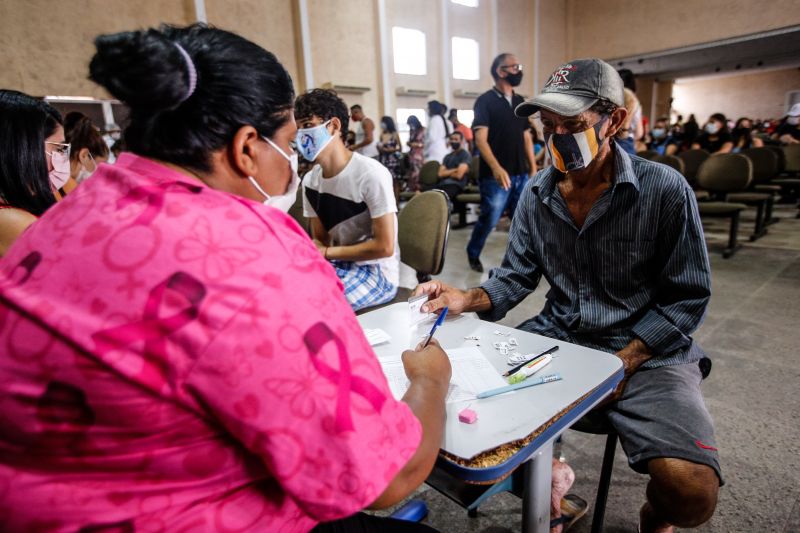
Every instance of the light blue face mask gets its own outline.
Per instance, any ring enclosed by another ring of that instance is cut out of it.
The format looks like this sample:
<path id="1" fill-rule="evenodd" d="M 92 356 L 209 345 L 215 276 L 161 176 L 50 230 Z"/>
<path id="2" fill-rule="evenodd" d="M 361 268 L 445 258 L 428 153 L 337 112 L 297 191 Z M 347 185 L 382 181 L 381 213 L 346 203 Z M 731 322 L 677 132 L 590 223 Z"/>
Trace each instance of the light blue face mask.
<path id="1" fill-rule="evenodd" d="M 313 162 L 333 138 L 326 126 L 332 121 L 329 120 L 315 127 L 298 129 L 296 136 L 296 145 L 299 152 L 306 160 Z"/>

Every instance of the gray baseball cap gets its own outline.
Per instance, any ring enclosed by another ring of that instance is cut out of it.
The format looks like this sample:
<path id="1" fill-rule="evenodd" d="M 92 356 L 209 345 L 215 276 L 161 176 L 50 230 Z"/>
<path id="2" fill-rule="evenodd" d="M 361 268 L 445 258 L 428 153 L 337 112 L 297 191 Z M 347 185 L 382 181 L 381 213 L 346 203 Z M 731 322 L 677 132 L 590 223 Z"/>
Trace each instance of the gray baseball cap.
<path id="1" fill-rule="evenodd" d="M 575 116 L 588 109 L 599 100 L 607 100 L 619 106 L 624 106 L 624 87 L 622 79 L 613 67 L 600 59 L 579 59 L 561 65 L 554 71 L 545 85 L 541 93 L 517 106 L 514 113 L 520 117 L 527 117 L 543 108 L 562 116 Z"/>

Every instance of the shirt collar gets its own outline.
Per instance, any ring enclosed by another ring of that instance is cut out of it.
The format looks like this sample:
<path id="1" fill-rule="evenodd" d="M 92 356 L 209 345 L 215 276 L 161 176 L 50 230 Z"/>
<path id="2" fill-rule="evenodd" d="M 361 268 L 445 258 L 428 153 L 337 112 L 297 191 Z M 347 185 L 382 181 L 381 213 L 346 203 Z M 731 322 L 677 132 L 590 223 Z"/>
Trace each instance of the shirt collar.
<path id="1" fill-rule="evenodd" d="M 612 148 L 614 156 L 614 181 L 612 188 L 622 183 L 629 183 L 638 191 L 640 187 L 639 181 L 632 167 L 632 162 L 629 155 L 618 146 L 614 145 Z M 533 179 L 532 188 L 539 188 L 539 196 L 543 198 L 549 198 L 553 193 L 555 189 L 557 181 L 564 175 L 551 165 L 551 166 L 535 175 Z"/>

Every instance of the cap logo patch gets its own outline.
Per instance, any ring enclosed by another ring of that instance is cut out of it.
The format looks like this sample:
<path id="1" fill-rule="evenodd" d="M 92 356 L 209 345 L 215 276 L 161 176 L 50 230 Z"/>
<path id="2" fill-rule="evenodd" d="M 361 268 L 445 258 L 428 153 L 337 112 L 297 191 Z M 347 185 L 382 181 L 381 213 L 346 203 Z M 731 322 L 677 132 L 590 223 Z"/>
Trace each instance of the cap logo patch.
<path id="1" fill-rule="evenodd" d="M 576 70 L 576 67 L 571 64 L 565 64 L 554 71 L 548 81 L 545 85 L 545 89 L 568 90 L 570 86 L 569 78 L 570 74 Z"/>

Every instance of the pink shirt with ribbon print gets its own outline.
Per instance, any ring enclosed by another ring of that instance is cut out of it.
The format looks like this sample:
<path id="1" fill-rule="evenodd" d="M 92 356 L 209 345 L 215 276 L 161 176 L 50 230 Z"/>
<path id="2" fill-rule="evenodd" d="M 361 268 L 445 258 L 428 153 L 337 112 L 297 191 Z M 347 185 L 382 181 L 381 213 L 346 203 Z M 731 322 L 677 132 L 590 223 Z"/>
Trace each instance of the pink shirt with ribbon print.
<path id="1" fill-rule="evenodd" d="M 394 400 L 374 354 L 343 295 L 339 279 L 297 224 L 278 210 L 216 190 L 154 162 L 124 153 L 114 167 L 106 165 L 28 229 L 0 263 L 0 524 L 9 531 L 133 530 L 138 531 L 309 531 L 317 522 L 351 515 L 373 502 L 414 453 L 421 439 L 421 426 L 406 404 Z"/>

